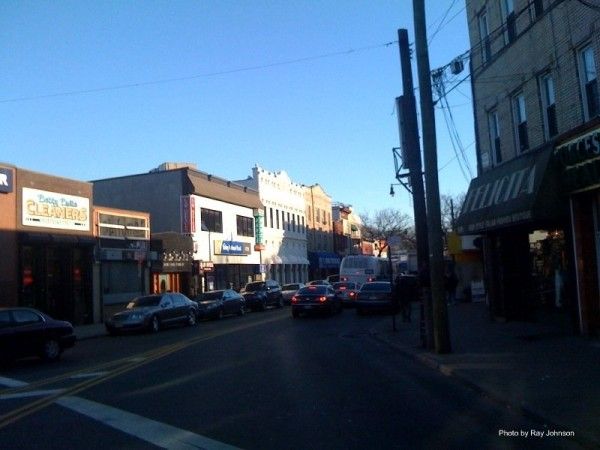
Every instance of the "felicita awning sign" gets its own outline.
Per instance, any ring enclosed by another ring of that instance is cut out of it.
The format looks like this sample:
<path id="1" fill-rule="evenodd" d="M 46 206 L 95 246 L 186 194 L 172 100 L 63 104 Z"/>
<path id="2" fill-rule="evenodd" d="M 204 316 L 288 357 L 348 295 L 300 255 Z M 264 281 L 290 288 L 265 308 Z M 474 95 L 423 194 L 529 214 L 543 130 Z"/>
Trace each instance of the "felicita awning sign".
<path id="1" fill-rule="evenodd" d="M 547 219 L 556 214 L 556 208 L 549 208 L 550 202 L 555 201 L 558 190 L 555 177 L 552 168 L 549 163 L 553 148 L 548 147 L 544 150 L 530 153 L 514 159 L 501 166 L 487 172 L 472 180 L 458 222 L 458 232 L 462 234 L 476 233 L 508 226 L 539 219 Z"/>

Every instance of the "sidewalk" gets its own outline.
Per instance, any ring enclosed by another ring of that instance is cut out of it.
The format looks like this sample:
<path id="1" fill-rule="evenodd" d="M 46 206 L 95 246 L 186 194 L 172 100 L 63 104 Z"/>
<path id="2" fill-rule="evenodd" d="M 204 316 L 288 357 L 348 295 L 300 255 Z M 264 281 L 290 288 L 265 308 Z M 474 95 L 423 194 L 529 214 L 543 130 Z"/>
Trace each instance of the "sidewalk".
<path id="1" fill-rule="evenodd" d="M 515 322 L 495 323 L 490 321 L 486 305 L 482 303 L 465 303 L 448 306 L 452 354 L 441 355 L 421 349 L 419 332 L 419 312 L 414 304 L 412 323 L 405 323 L 397 316 L 397 332 L 392 331 L 392 320 L 389 316 L 382 319 L 372 331 L 375 337 L 393 346 L 407 355 L 460 381 L 499 402 L 536 418 L 546 425 L 547 430 L 575 431 L 575 440 L 587 447 L 600 448 L 600 340 L 579 337 L 552 324 Z"/>

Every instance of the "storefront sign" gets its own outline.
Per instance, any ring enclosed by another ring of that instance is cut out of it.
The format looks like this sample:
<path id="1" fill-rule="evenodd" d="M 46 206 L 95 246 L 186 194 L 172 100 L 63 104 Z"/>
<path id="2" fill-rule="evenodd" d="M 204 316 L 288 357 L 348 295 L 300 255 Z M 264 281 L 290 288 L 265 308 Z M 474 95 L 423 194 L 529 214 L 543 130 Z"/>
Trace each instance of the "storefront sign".
<path id="1" fill-rule="evenodd" d="M 264 214 L 262 210 L 258 210 L 255 215 L 254 217 L 255 221 L 255 238 L 256 244 L 262 244 L 263 242 L 263 228 Z"/>
<path id="2" fill-rule="evenodd" d="M 11 169 L 4 168 L 0 168 L 0 193 L 11 193 L 13 190 L 13 173 Z"/>
<path id="3" fill-rule="evenodd" d="M 246 242 L 226 241 L 215 240 L 215 251 L 214 251 L 216 255 L 251 255 L 251 244 Z"/>
<path id="4" fill-rule="evenodd" d="M 195 197 L 190 195 L 180 197 L 181 219 L 181 232 L 188 234 L 196 232 L 196 223 L 195 219 L 196 215 L 195 201 Z"/>
<path id="5" fill-rule="evenodd" d="M 89 222 L 90 214 L 89 198 L 87 198 L 51 192 L 28 188 L 23 188 L 22 193 L 22 224 L 26 226 L 83 231 L 90 231 L 90 226 Z"/>
<path id="6" fill-rule="evenodd" d="M 500 228 L 531 221 L 545 219 L 553 220 L 560 216 L 561 210 L 556 205 L 556 200 L 559 195 L 557 176 L 551 169 L 550 159 L 552 154 L 552 148 L 548 147 L 543 150 L 529 153 L 510 161 L 475 178 L 471 183 L 458 220 L 458 230 L 460 234 L 474 234 L 488 230 Z"/>
<path id="7" fill-rule="evenodd" d="M 596 129 L 582 136 L 576 138 L 556 147 L 555 154 L 563 167 L 565 172 L 565 180 L 566 188 L 571 192 L 588 188 L 600 184 L 600 130 Z"/>

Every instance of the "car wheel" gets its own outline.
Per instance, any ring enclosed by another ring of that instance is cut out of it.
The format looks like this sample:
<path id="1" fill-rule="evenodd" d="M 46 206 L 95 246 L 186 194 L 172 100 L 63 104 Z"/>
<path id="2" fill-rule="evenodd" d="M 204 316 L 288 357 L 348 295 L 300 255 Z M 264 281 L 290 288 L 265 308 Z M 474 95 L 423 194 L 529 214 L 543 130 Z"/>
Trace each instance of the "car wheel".
<path id="1" fill-rule="evenodd" d="M 151 320 L 150 327 L 150 331 L 154 333 L 158 332 L 160 329 L 160 321 L 157 316 L 153 316 Z"/>
<path id="2" fill-rule="evenodd" d="M 190 326 L 194 326 L 197 324 L 196 315 L 194 311 L 190 310 L 188 313 L 187 324 Z"/>
<path id="3" fill-rule="evenodd" d="M 47 361 L 54 361 L 60 358 L 61 351 L 60 344 L 56 339 L 50 338 L 44 342 L 42 349 L 42 358 Z"/>
<path id="4" fill-rule="evenodd" d="M 245 306 L 243 305 L 241 305 L 239 309 L 238 313 L 240 316 L 244 316 L 246 312 Z"/>
<path id="5" fill-rule="evenodd" d="M 223 309 L 219 309 L 218 314 L 217 312 L 216 319 L 218 319 L 219 320 L 223 318 L 224 314 L 223 313 Z"/>

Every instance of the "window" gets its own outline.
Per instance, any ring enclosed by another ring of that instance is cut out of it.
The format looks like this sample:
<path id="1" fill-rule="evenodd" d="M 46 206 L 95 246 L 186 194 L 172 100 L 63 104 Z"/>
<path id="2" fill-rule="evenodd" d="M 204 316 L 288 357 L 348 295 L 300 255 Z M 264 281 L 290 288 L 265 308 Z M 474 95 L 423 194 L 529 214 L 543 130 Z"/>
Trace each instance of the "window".
<path id="1" fill-rule="evenodd" d="M 491 58 L 491 45 L 489 35 L 489 28 L 487 14 L 484 10 L 479 16 L 479 24 L 480 42 L 482 54 L 482 65 L 486 64 Z"/>
<path id="2" fill-rule="evenodd" d="M 305 227 L 305 220 L 304 216 L 302 216 L 301 221 L 301 225 L 302 233 L 305 233 L 306 232 Z"/>
<path id="3" fill-rule="evenodd" d="M 540 96 L 542 101 L 544 129 L 545 138 L 550 139 L 558 134 L 556 111 L 555 96 L 554 83 L 551 75 L 546 75 L 541 78 L 540 83 L 541 94 Z"/>
<path id="4" fill-rule="evenodd" d="M 494 164 L 498 164 L 502 162 L 501 144 L 500 137 L 500 129 L 497 111 L 493 111 L 489 113 L 488 121 L 489 123 L 490 143 L 490 147 L 492 150 L 492 156 Z"/>
<path id="5" fill-rule="evenodd" d="M 267 209 L 268 208 L 264 207 L 264 227 L 267 227 L 268 226 L 267 219 Z"/>
<path id="6" fill-rule="evenodd" d="M 514 11 L 514 5 L 513 0 L 502 0 L 502 11 L 505 21 L 504 40 L 506 45 L 515 41 L 516 35 L 516 19 Z"/>
<path id="7" fill-rule="evenodd" d="M 291 231 L 291 225 L 290 214 L 291 213 L 287 212 L 287 230 L 290 231 Z"/>
<path id="8" fill-rule="evenodd" d="M 580 52 L 580 67 L 584 113 L 584 118 L 586 121 L 598 115 L 600 111 L 598 95 L 597 76 L 594 53 L 592 46 L 588 46 Z"/>
<path id="9" fill-rule="evenodd" d="M 515 131 L 517 148 L 519 153 L 525 152 L 529 149 L 527 121 L 524 93 L 518 93 L 513 100 L 513 107 L 514 121 L 516 129 Z"/>
<path id="10" fill-rule="evenodd" d="M 36 313 L 32 311 L 26 310 L 13 310 L 13 316 L 15 323 L 17 326 L 43 322 L 42 318 Z"/>
<path id="11" fill-rule="evenodd" d="M 222 233 L 223 229 L 222 220 L 222 213 L 223 212 L 204 208 L 201 208 L 201 214 L 202 230 L 205 231 L 217 232 Z"/>
<path id="12" fill-rule="evenodd" d="M 269 208 L 270 212 L 270 227 L 273 228 L 274 228 L 273 223 L 274 223 L 273 220 L 273 209 L 271 208 Z"/>
<path id="13" fill-rule="evenodd" d="M 533 8 L 534 16 L 536 19 L 541 17 L 544 13 L 544 9 L 543 0 L 533 0 Z"/>
<path id="14" fill-rule="evenodd" d="M 130 216 L 126 216 L 104 213 L 99 213 L 98 218 L 98 226 L 99 236 L 103 238 L 118 239 L 149 239 L 150 231 L 146 218 Z"/>
<path id="15" fill-rule="evenodd" d="M 316 223 L 320 223 L 321 219 L 320 218 L 320 211 L 321 211 L 318 207 L 316 210 Z"/>
<path id="16" fill-rule="evenodd" d="M 275 210 L 276 222 L 276 228 L 279 229 L 280 227 L 280 219 L 279 210 L 277 209 Z"/>
<path id="17" fill-rule="evenodd" d="M 237 230 L 237 234 L 241 236 L 254 237 L 253 219 L 248 217 L 236 215 Z"/>
<path id="18" fill-rule="evenodd" d="M 292 216 L 292 229 L 295 233 L 297 230 L 297 220 L 298 216 L 294 214 Z"/>

